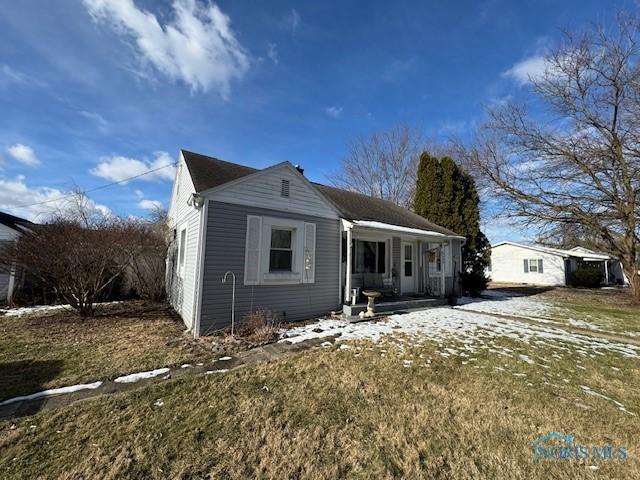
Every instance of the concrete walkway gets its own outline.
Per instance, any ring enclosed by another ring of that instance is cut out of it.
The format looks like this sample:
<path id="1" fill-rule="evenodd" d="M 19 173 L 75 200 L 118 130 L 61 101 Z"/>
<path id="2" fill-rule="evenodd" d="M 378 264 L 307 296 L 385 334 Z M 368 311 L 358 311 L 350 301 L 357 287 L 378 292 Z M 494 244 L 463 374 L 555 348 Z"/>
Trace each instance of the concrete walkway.
<path id="1" fill-rule="evenodd" d="M 34 399 L 20 400 L 0 406 L 0 420 L 32 415 L 40 411 L 62 407 L 84 399 L 133 390 L 183 377 L 201 375 L 218 370 L 232 371 L 250 365 L 279 358 L 318 346 L 326 341 L 333 342 L 336 337 L 326 337 L 319 339 L 313 339 L 294 344 L 286 343 L 275 343 L 259 347 L 239 353 L 227 359 L 218 358 L 205 362 L 184 367 L 180 366 L 169 369 L 169 372 L 150 378 L 139 380 L 133 383 L 117 383 L 113 381 L 105 381 L 97 388 L 42 397 Z"/>

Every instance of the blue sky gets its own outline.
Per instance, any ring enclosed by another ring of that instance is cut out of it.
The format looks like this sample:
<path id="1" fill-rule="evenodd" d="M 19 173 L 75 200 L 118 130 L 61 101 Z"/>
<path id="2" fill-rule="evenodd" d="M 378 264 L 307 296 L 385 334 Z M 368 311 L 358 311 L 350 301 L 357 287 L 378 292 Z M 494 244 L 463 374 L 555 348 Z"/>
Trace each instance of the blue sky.
<path id="1" fill-rule="evenodd" d="M 540 56 L 560 37 L 560 27 L 582 27 L 593 21 L 611 21 L 616 9 L 634 6 L 628 2 L 567 1 L 335 2 L 226 1 L 60 0 L 53 2 L 0 0 L 0 209 L 40 220 L 58 203 L 32 204 L 54 199 L 75 188 L 87 190 L 172 162 L 180 147 L 259 168 L 285 160 L 304 165 L 309 178 L 326 183 L 336 169 L 350 139 L 402 123 L 419 128 L 435 140 L 469 133 L 483 118 L 483 107 L 496 101 L 526 96 L 527 77 L 541 70 Z M 167 206 L 171 189 L 172 168 L 163 168 L 152 175 L 90 193 L 93 202 L 119 215 L 144 215 L 153 205 Z M 486 218 L 485 227 L 492 241 L 521 239 L 520 229 Z"/>

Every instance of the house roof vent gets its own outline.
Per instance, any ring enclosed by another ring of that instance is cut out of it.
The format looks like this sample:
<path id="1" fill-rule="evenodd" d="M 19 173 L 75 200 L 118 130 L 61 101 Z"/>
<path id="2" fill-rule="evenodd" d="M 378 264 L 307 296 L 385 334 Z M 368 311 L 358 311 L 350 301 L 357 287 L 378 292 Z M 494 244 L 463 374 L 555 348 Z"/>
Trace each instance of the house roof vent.
<path id="1" fill-rule="evenodd" d="M 304 175 L 304 169 L 301 165 L 297 164 L 296 163 L 295 167 L 298 172 L 302 175 Z"/>
<path id="2" fill-rule="evenodd" d="M 282 179 L 281 182 L 281 196 L 286 198 L 290 197 L 290 181 L 286 179 Z"/>

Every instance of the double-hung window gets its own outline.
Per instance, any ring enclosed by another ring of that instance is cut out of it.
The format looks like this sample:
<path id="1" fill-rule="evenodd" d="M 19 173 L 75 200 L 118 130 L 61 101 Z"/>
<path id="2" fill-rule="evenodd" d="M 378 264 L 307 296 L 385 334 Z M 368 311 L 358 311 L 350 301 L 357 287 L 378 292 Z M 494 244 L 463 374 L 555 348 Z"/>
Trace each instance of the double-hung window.
<path id="1" fill-rule="evenodd" d="M 543 259 L 524 259 L 524 273 L 543 273 Z"/>
<path id="2" fill-rule="evenodd" d="M 274 226 L 271 230 L 271 238 L 269 264 L 269 272 L 291 272 L 293 264 L 293 231 L 290 229 L 286 229 Z"/>

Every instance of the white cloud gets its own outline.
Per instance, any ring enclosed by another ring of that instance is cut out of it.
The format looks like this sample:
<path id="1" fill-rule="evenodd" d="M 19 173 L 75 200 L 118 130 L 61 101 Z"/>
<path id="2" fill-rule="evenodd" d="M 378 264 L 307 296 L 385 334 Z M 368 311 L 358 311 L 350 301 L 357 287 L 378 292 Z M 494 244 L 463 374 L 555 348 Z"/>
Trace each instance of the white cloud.
<path id="1" fill-rule="evenodd" d="M 267 56 L 271 59 L 274 64 L 278 64 L 279 62 L 279 58 L 277 49 L 277 45 L 274 43 L 269 43 L 268 45 L 267 52 Z"/>
<path id="2" fill-rule="evenodd" d="M 518 62 L 502 74 L 502 76 L 514 79 L 521 85 L 527 84 L 532 80 L 540 79 L 544 74 L 548 67 L 548 63 L 544 55 L 535 55 Z"/>
<path id="3" fill-rule="evenodd" d="M 26 184 L 24 176 L 18 176 L 14 179 L 0 179 L 0 210 L 34 221 L 45 221 L 51 214 L 63 212 L 70 208 L 70 200 L 68 196 L 73 194 L 73 192 L 44 187 L 33 187 Z M 96 203 L 89 198 L 85 198 L 86 205 L 92 210 L 105 215 L 111 214 L 110 209 L 104 205 Z"/>
<path id="4" fill-rule="evenodd" d="M 294 8 L 293 8 L 285 15 L 284 20 L 284 24 L 287 29 L 291 30 L 292 34 L 296 32 L 301 24 L 301 17 L 298 11 Z"/>
<path id="5" fill-rule="evenodd" d="M 0 73 L 2 76 L 2 78 L 12 83 L 24 84 L 28 82 L 28 77 L 24 74 L 15 70 L 8 65 L 4 64 L 0 66 Z"/>
<path id="6" fill-rule="evenodd" d="M 97 124 L 98 128 L 101 132 L 106 133 L 109 124 L 107 120 L 98 113 L 89 111 L 82 110 L 77 113 L 86 119 L 91 121 Z"/>
<path id="7" fill-rule="evenodd" d="M 163 204 L 161 201 L 155 200 L 142 199 L 138 204 L 139 207 L 145 210 L 151 211 L 155 211 L 163 209 Z"/>
<path id="8" fill-rule="evenodd" d="M 231 28 L 230 18 L 221 11 L 217 5 L 208 3 L 204 4 L 191 0 L 173 0 L 174 19 L 162 25 L 159 18 L 154 14 L 137 7 L 132 0 L 82 0 L 95 21 L 103 21 L 109 23 L 120 33 L 134 38 L 137 50 L 142 59 L 173 80 L 180 80 L 189 85 L 192 91 L 202 91 L 217 90 L 224 99 L 229 98 L 232 81 L 241 79 L 249 69 L 249 59 L 245 50 L 238 41 L 234 32 Z"/>
<path id="9" fill-rule="evenodd" d="M 333 118 L 337 118 L 341 115 L 343 111 L 343 107 L 333 106 L 332 106 L 325 108 L 324 111 L 327 115 Z"/>
<path id="10" fill-rule="evenodd" d="M 122 156 L 103 157 L 102 162 L 88 172 L 94 175 L 111 181 L 118 182 L 134 176 L 141 175 L 152 170 L 154 171 L 145 175 L 138 177 L 137 180 L 148 181 L 173 181 L 175 174 L 175 160 L 166 152 L 155 152 L 156 157 L 153 161 L 140 160 Z"/>
<path id="11" fill-rule="evenodd" d="M 30 147 L 22 144 L 16 144 L 6 149 L 7 153 L 14 159 L 18 162 L 28 166 L 34 167 L 40 164 L 40 161 L 35 154 L 34 150 Z"/>

